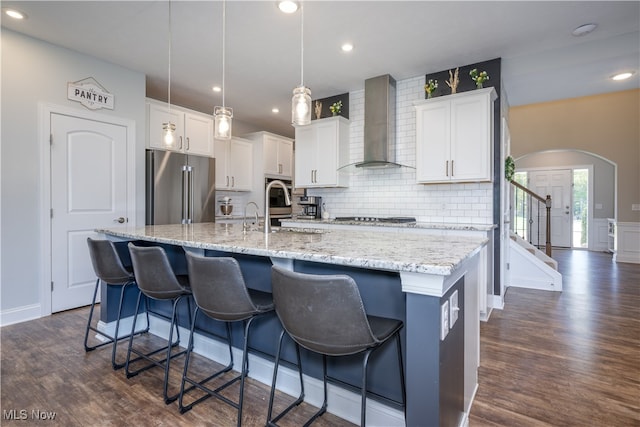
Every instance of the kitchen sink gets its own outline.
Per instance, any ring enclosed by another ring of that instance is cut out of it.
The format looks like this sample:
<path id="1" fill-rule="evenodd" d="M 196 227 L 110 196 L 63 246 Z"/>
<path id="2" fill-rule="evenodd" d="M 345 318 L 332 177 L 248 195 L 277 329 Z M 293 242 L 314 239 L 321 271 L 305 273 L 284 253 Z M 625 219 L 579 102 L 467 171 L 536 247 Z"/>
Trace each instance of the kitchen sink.
<path id="1" fill-rule="evenodd" d="M 277 227 L 271 226 L 271 233 L 292 233 L 299 234 L 312 235 L 323 234 L 328 231 L 323 229 L 309 228 L 285 227 Z M 260 228 L 261 231 L 264 232 L 264 228 Z"/>

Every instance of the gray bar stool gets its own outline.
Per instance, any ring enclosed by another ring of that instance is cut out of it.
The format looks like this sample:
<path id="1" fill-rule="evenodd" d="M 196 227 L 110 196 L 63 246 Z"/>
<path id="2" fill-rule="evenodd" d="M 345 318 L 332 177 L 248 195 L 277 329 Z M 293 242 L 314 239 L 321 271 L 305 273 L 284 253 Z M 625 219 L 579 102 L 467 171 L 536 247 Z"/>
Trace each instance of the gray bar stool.
<path id="1" fill-rule="evenodd" d="M 327 407 L 327 356 L 345 356 L 364 353 L 361 390 L 361 427 L 366 425 L 367 366 L 371 353 L 386 343 L 390 338 L 395 337 L 397 345 L 400 381 L 402 392 L 402 406 L 406 403 L 404 373 L 401 350 L 400 333 L 404 323 L 399 320 L 367 315 L 356 283 L 349 275 L 313 275 L 294 272 L 275 266 L 272 269 L 272 286 L 275 309 L 284 329 L 280 336 L 273 377 L 267 420 L 267 425 L 272 426 L 293 408 L 304 401 L 304 392 L 299 346 L 323 356 L 323 367 L 324 400 L 321 408 L 304 424 L 307 426 L 324 413 Z M 278 415 L 272 418 L 277 375 L 284 332 L 295 342 L 301 390 L 299 397 Z"/>
<path id="2" fill-rule="evenodd" d="M 87 238 L 89 253 L 93 268 L 97 278 L 85 333 L 84 342 L 85 351 L 88 352 L 107 345 L 112 344 L 112 353 L 111 362 L 114 369 L 119 369 L 125 366 L 125 363 L 116 363 L 117 342 L 129 338 L 129 334 L 122 336 L 118 336 L 122 312 L 124 295 L 127 287 L 135 284 L 134 273 L 124 267 L 113 243 L 108 240 L 99 240 Z M 99 330 L 91 325 L 99 287 L 101 280 L 104 285 L 115 287 L 120 287 L 120 296 L 115 328 L 113 336 Z M 107 339 L 103 342 L 96 345 L 90 346 L 88 342 L 89 331 L 93 331 Z M 146 329 L 133 333 L 138 334 L 147 332 L 149 328 L 148 315 Z"/>
<path id="3" fill-rule="evenodd" d="M 241 426 L 245 380 L 249 372 L 248 347 L 250 327 L 255 319 L 273 312 L 272 294 L 247 288 L 238 263 L 233 257 L 204 257 L 186 253 L 187 262 L 192 291 L 196 306 L 191 327 L 191 332 L 184 369 L 179 400 L 179 406 L 181 413 L 188 411 L 195 405 L 213 396 L 238 409 L 237 426 Z M 215 320 L 226 322 L 230 361 L 226 367 L 201 380 L 189 378 L 188 371 L 190 358 L 193 348 L 193 338 L 197 317 L 200 312 Z M 230 322 L 244 321 L 243 358 L 239 375 L 231 379 L 214 389 L 207 387 L 206 383 L 232 369 L 233 359 Z M 223 390 L 240 380 L 239 399 L 237 403 L 222 395 Z M 184 400 L 185 394 L 196 387 L 207 394 L 185 406 Z M 184 389 L 187 382 L 191 385 L 188 389 Z"/>
<path id="4" fill-rule="evenodd" d="M 185 297 L 188 307 L 189 318 L 191 315 L 191 308 L 188 298 L 191 294 L 188 277 L 184 275 L 175 275 L 163 247 L 139 247 L 129 242 L 128 247 L 130 252 L 136 281 L 141 292 L 138 297 L 134 319 L 134 325 L 143 299 L 147 313 L 149 309 L 148 299 L 172 301 L 172 314 L 170 320 L 170 327 L 166 346 L 147 352 L 133 348 L 133 335 L 130 336 L 125 367 L 127 379 L 156 366 L 164 367 L 163 395 L 165 403 L 169 404 L 178 398 L 178 394 L 168 396 L 168 385 L 171 359 L 186 353 L 186 349 L 172 354 L 172 348 L 179 344 L 180 339 L 177 308 L 180 301 Z M 150 363 L 134 371 L 130 370 L 130 364 L 143 359 Z M 165 358 L 159 360 L 151 357 L 166 350 Z M 174 328 L 176 332 L 176 340 L 172 342 Z M 131 360 L 132 353 L 139 356 Z"/>

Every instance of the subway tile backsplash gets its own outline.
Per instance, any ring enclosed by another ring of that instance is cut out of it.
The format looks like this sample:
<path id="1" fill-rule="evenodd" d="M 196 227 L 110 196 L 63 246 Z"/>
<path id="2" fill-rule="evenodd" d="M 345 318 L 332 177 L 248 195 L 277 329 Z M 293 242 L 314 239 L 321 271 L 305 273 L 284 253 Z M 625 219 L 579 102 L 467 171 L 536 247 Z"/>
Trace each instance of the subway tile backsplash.
<path id="1" fill-rule="evenodd" d="M 310 195 L 321 196 L 326 207 L 332 217 L 361 215 L 378 217 L 393 216 L 413 216 L 420 222 L 492 224 L 493 189 L 491 183 L 439 184 L 429 185 L 417 184 L 415 169 L 403 167 L 399 169 L 367 169 L 351 176 L 349 188 L 329 189 L 310 189 L 306 192 Z M 415 167 L 415 113 L 413 102 L 424 99 L 424 75 L 396 82 L 396 162 L 408 166 Z M 350 163 L 361 161 L 363 157 L 364 113 L 364 91 L 350 92 Z"/>

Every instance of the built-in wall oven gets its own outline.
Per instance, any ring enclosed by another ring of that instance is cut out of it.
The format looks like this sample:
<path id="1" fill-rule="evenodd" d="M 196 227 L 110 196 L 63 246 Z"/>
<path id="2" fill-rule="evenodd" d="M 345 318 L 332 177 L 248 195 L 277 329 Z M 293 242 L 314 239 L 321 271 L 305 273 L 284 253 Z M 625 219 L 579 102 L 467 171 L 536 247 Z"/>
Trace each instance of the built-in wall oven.
<path id="1" fill-rule="evenodd" d="M 280 219 L 288 219 L 292 218 L 292 207 L 286 205 L 286 200 L 284 191 L 279 185 L 273 185 L 268 194 L 270 210 L 269 208 L 270 222 L 272 226 L 280 226 Z M 292 197 L 292 184 L 291 180 L 287 180 L 272 178 L 265 178 L 265 190 L 271 181 L 279 180 L 283 182 L 289 192 L 290 197 Z"/>

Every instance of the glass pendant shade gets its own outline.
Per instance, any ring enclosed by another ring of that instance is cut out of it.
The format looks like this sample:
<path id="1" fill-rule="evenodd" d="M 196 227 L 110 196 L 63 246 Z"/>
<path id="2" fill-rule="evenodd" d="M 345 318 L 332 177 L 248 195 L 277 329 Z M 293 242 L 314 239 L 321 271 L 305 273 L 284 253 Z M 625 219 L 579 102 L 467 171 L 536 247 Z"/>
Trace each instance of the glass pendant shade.
<path id="1" fill-rule="evenodd" d="M 163 138 L 165 146 L 169 147 L 174 145 L 175 139 L 175 133 L 176 125 L 170 122 L 167 122 L 163 123 Z"/>
<path id="2" fill-rule="evenodd" d="M 216 106 L 214 109 L 214 128 L 215 126 L 214 134 L 214 138 L 219 139 L 226 140 L 231 139 L 232 131 L 232 122 L 233 112 L 232 108 Z"/>
<path id="3" fill-rule="evenodd" d="M 292 108 L 292 125 L 308 125 L 311 121 L 311 93 L 310 89 L 304 86 L 300 86 L 293 89 Z"/>

